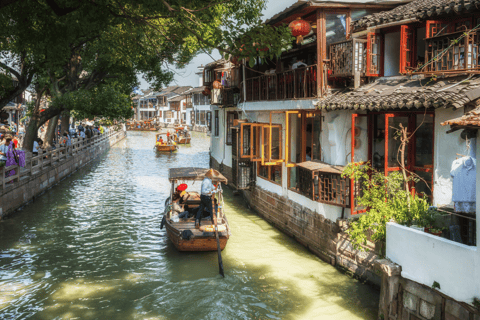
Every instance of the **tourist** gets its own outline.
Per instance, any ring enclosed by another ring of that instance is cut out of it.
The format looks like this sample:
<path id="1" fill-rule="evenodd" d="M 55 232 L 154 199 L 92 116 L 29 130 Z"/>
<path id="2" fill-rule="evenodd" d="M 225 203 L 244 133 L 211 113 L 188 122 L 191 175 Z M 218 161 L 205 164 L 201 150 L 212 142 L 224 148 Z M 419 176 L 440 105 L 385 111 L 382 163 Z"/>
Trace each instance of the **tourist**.
<path id="1" fill-rule="evenodd" d="M 101 126 L 100 124 L 99 129 L 100 134 L 104 134 L 104 129 L 102 125 Z"/>
<path id="2" fill-rule="evenodd" d="M 40 149 L 43 144 L 43 142 L 40 138 L 36 138 L 38 139 L 34 140 L 32 154 L 34 155 L 32 156 L 37 156 L 39 151 L 38 149 Z"/>
<path id="3" fill-rule="evenodd" d="M 20 123 L 18 130 L 19 143 L 22 148 L 23 144 L 23 143 L 25 135 L 25 127 L 23 123 Z"/>
<path id="4" fill-rule="evenodd" d="M 85 139 L 86 136 L 84 130 L 80 130 L 79 132 L 79 136 L 84 139 Z"/>
<path id="5" fill-rule="evenodd" d="M 196 215 L 195 226 L 196 229 L 199 229 L 201 220 L 203 213 L 203 211 L 206 207 L 211 214 L 213 212 L 212 203 L 212 193 L 216 192 L 216 188 L 213 184 L 212 179 L 214 177 L 215 173 L 213 169 L 210 169 L 205 175 L 205 177 L 202 182 L 201 189 L 201 203 Z M 212 215 L 212 222 L 213 220 L 213 213 Z"/>
<path id="6" fill-rule="evenodd" d="M 68 147 L 72 145 L 71 140 L 71 138 L 67 131 L 66 130 L 63 134 L 63 144 Z"/>
<path id="7" fill-rule="evenodd" d="M 4 135 L 2 135 L 1 140 L 2 140 L 0 146 L 0 166 L 4 166 L 7 160 L 8 145 L 6 145 L 4 137 Z"/>

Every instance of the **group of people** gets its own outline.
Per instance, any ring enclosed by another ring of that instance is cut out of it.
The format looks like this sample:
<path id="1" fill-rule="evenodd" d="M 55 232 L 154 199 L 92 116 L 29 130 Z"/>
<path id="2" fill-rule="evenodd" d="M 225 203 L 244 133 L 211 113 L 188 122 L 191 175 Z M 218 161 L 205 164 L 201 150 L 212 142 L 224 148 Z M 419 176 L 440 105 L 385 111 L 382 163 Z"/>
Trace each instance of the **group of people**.
<path id="1" fill-rule="evenodd" d="M 213 205 L 215 205 L 215 214 L 218 214 L 218 206 L 217 199 L 212 200 L 212 195 L 219 191 L 219 187 L 215 185 L 212 180 L 215 174 L 214 170 L 210 169 L 205 175 L 205 177 L 202 182 L 201 189 L 201 194 L 199 198 L 196 192 L 187 193 L 188 184 L 180 184 L 175 190 L 172 200 L 172 216 L 176 219 L 188 219 L 195 216 L 195 228 L 200 229 L 200 222 L 202 218 L 207 218 L 211 219 L 213 224 L 213 214 L 212 216 Z M 200 205 L 197 210 L 189 208 L 187 202 L 189 200 L 200 200 Z"/>
<path id="2" fill-rule="evenodd" d="M 163 145 L 176 145 L 176 143 L 173 137 L 170 133 L 171 132 L 167 132 L 166 135 L 167 140 L 166 141 L 164 140 L 162 135 L 158 135 L 156 143 L 156 145 L 162 146 Z"/>

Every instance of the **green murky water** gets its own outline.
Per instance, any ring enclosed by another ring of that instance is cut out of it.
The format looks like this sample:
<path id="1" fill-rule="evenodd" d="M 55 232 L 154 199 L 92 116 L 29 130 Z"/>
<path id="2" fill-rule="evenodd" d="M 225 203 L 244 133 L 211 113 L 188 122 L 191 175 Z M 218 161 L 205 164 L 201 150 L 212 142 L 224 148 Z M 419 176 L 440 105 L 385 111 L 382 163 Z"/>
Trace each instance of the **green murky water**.
<path id="1" fill-rule="evenodd" d="M 130 132 L 128 138 L 111 148 L 105 156 L 66 179 L 8 220 L 0 222 L 0 319 L 343 319 L 376 319 L 379 292 L 346 276 L 307 251 L 300 245 L 272 227 L 246 208 L 242 199 L 225 190 L 226 211 L 233 233 L 223 254 L 226 279 L 219 277 L 216 253 L 178 253 L 159 227 L 164 200 L 170 191 L 167 176 L 168 168 L 182 166 L 208 167 L 208 137 L 194 133 L 193 147 L 182 147 L 177 153 L 157 155 L 153 149 L 154 133 Z"/>

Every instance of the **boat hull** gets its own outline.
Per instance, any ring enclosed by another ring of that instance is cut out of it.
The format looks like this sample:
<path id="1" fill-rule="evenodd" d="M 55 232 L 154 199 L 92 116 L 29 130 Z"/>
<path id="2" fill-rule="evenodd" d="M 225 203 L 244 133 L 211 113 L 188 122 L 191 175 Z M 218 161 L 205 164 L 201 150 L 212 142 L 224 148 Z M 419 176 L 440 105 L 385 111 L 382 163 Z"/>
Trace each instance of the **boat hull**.
<path id="1" fill-rule="evenodd" d="M 172 145 L 164 145 L 160 146 L 156 145 L 156 150 L 159 152 L 172 152 L 176 150 L 176 146 Z"/>
<path id="2" fill-rule="evenodd" d="M 182 144 L 190 144 L 191 140 L 191 138 L 180 138 L 177 143 Z"/>
<path id="3" fill-rule="evenodd" d="M 210 251 L 217 251 L 217 244 L 215 234 L 214 232 L 203 233 L 197 229 L 190 229 L 194 234 L 193 239 L 187 240 L 182 238 L 180 230 L 174 227 L 171 222 L 166 221 L 168 222 L 165 224 L 168 238 L 172 241 L 177 250 L 182 251 L 188 251 L 193 252 L 197 251 L 201 252 Z M 226 247 L 229 237 L 229 231 L 227 227 L 227 231 L 219 234 L 220 245 L 221 251 Z M 209 222 L 205 222 L 206 225 Z"/>

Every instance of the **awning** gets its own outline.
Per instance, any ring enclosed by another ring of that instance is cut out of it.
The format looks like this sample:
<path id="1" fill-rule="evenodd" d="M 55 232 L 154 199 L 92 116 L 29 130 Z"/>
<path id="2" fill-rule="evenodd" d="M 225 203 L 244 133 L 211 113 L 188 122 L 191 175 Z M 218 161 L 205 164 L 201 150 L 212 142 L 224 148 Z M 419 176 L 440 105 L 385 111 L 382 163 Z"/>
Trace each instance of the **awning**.
<path id="1" fill-rule="evenodd" d="M 477 130 L 480 129 L 480 106 L 474 109 L 461 117 L 446 121 L 441 123 L 442 126 L 448 125 L 452 126 L 448 133 L 453 132 L 457 130 L 464 129 L 473 129 Z"/>
<path id="2" fill-rule="evenodd" d="M 357 89 L 348 89 L 329 95 L 315 103 L 318 108 L 326 110 L 337 110 L 341 109 L 360 110 L 418 109 L 430 108 L 449 107 L 458 108 L 463 107 L 465 104 L 480 98 L 480 76 L 461 76 L 439 79 L 416 77 L 395 77 L 381 78 L 370 84 L 361 87 Z"/>

